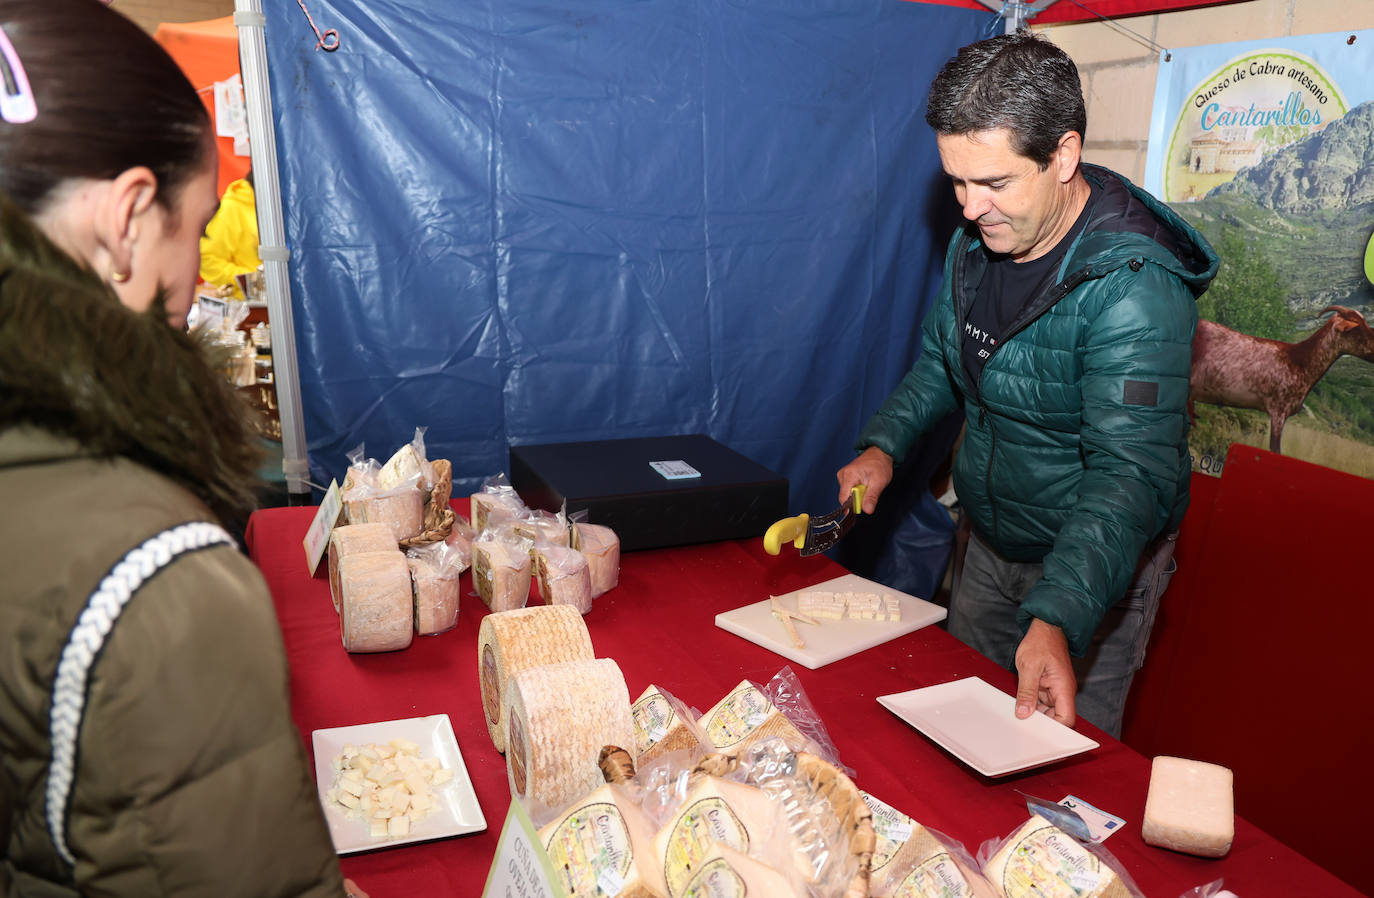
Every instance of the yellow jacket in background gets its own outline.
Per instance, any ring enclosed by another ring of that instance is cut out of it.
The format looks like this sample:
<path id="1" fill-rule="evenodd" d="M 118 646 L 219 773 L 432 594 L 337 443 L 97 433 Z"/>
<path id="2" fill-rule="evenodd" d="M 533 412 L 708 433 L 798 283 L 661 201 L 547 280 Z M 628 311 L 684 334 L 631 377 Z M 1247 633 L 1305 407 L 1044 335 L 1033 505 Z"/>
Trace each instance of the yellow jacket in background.
<path id="1" fill-rule="evenodd" d="M 203 281 L 215 285 L 233 286 L 235 298 L 245 298 L 234 277 L 258 270 L 261 264 L 258 254 L 259 240 L 253 186 L 244 179 L 232 181 L 227 187 L 218 210 L 208 225 L 200 241 L 201 264 L 200 276 Z"/>

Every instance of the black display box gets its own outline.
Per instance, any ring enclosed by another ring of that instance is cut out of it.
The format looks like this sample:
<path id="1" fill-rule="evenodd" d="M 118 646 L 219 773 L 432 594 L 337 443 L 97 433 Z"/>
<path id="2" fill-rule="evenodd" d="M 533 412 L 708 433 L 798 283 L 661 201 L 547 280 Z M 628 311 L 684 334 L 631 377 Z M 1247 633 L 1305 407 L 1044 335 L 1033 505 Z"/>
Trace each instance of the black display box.
<path id="1" fill-rule="evenodd" d="M 618 534 L 624 551 L 730 539 L 761 537 L 771 524 L 787 515 L 788 480 L 702 434 L 510 447 L 509 456 L 510 481 L 528 507 L 558 511 L 565 501 L 568 514 L 586 510 L 588 522 L 608 526 Z M 687 479 L 666 479 L 650 463 L 683 462 L 701 475 Z"/>

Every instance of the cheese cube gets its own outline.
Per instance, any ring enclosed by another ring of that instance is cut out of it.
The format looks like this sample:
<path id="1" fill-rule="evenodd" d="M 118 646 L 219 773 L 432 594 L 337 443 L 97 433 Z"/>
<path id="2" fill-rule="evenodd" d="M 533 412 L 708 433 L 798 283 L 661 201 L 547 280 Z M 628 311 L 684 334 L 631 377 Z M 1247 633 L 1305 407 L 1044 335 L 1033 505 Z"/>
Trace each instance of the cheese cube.
<path id="1" fill-rule="evenodd" d="M 1234 836 L 1233 775 L 1231 769 L 1208 763 L 1164 756 L 1154 757 L 1142 828 L 1142 837 L 1147 844 L 1204 857 L 1221 857 L 1229 852 Z"/>

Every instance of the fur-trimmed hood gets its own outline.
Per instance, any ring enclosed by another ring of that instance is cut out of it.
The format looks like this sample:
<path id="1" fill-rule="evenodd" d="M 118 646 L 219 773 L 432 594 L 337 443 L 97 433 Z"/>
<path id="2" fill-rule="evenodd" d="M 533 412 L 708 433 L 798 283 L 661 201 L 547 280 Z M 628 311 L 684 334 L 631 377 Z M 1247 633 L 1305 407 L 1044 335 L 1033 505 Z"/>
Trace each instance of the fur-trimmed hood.
<path id="1" fill-rule="evenodd" d="M 63 457 L 123 457 L 169 477 L 205 502 L 227 527 L 240 527 L 255 504 L 261 451 L 250 422 L 253 413 L 211 361 L 211 352 L 194 338 L 167 325 L 161 300 L 141 314 L 127 309 L 97 276 L 60 251 L 8 200 L 0 196 L 0 468 L 58 461 Z"/>

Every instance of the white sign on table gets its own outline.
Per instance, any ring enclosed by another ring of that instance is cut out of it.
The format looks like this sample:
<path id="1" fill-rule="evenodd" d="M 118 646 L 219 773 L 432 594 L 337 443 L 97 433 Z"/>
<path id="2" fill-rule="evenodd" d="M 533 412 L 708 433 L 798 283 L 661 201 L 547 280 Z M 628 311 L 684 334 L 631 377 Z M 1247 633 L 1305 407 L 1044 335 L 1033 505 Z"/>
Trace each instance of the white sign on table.
<path id="1" fill-rule="evenodd" d="M 329 543 L 332 532 L 340 517 L 342 502 L 337 480 L 331 480 L 330 486 L 303 540 L 309 573 L 313 576 Z"/>
<path id="2" fill-rule="evenodd" d="M 552 865 L 538 838 L 537 833 L 527 813 L 519 801 L 512 800 L 483 893 L 483 898 L 568 898 L 557 882 Z"/>

